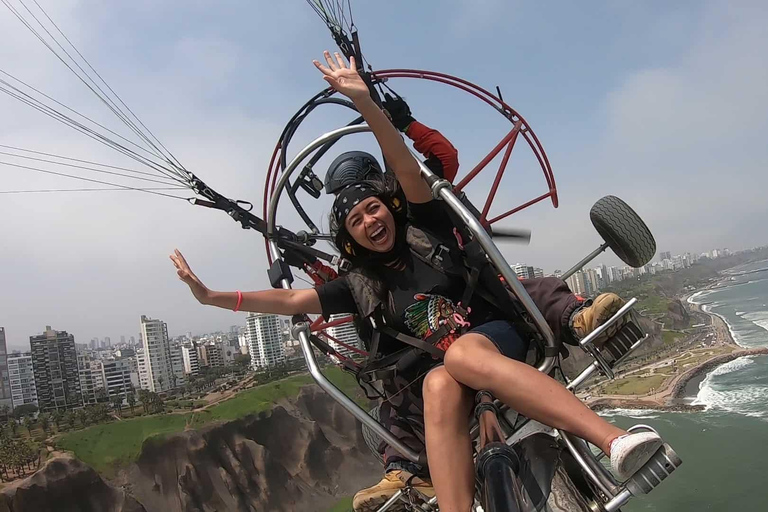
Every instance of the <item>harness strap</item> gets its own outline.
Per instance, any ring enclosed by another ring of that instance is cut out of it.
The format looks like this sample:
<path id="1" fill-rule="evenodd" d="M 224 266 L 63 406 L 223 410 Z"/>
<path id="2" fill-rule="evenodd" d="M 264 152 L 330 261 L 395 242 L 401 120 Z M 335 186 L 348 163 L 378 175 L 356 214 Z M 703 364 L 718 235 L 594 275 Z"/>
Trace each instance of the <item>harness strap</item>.
<path id="1" fill-rule="evenodd" d="M 406 335 L 395 330 L 388 326 L 384 325 L 379 327 L 382 333 L 408 345 L 415 347 L 429 353 L 430 354 L 435 357 L 442 360 L 444 356 L 444 352 L 433 345 L 420 339 Z"/>
<path id="2" fill-rule="evenodd" d="M 459 306 L 468 312 L 469 305 L 478 283 L 481 272 L 480 268 L 475 267 L 468 273 L 468 277 L 466 277 L 466 287 Z"/>

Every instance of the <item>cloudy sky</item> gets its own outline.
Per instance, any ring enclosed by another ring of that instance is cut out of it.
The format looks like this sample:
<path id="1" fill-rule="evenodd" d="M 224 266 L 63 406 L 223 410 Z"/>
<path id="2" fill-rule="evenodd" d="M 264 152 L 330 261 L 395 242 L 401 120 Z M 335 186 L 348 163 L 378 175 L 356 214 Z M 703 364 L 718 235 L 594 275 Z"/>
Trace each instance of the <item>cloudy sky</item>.
<path id="1" fill-rule="evenodd" d="M 506 225 L 533 229 L 530 246 L 504 245 L 509 262 L 526 262 L 550 270 L 567 267 L 600 242 L 587 217 L 590 206 L 604 194 L 620 195 L 638 211 L 655 234 L 659 250 L 699 252 L 717 247 L 744 248 L 767 244 L 768 133 L 768 3 L 757 1 L 606 2 L 586 7 L 568 2 L 541 4 L 497 0 L 450 0 L 423 2 L 351 2 L 366 57 L 377 68 L 421 68 L 457 74 L 490 89 L 499 84 L 506 100 L 529 121 L 548 153 L 558 184 L 560 208 L 543 203 L 508 219 Z M 260 203 L 267 164 L 275 142 L 288 117 L 324 84 L 310 62 L 332 43 L 324 26 L 304 1 L 262 2 L 38 0 L 81 52 L 179 160 L 223 194 Z M 210 331 L 244 323 L 244 315 L 199 306 L 178 280 L 166 255 L 180 247 L 204 282 L 214 289 L 259 289 L 267 285 L 262 238 L 240 228 L 222 213 L 194 207 L 181 201 L 134 192 L 71 192 L 67 193 L 0 194 L 0 325 L 5 326 L 10 348 L 27 348 L 29 336 L 49 326 L 74 333 L 77 340 L 137 335 L 141 313 L 167 321 L 171 334 Z M 443 131 L 457 145 L 465 172 L 499 141 L 507 127 L 499 115 L 468 97 L 439 86 L 411 81 L 391 82 L 409 100 L 416 118 Z M 0 68 L 123 134 L 118 120 L 2 6 L 0 10 Z M 127 159 L 6 96 L 0 95 L 0 144 L 120 165 Z M 544 179 L 523 147 L 516 149 L 493 211 L 524 201 L 544 191 Z M 0 191 L 76 188 L 92 185 L 0 164 Z M 348 114 L 328 108 L 310 121 L 291 150 L 350 119 Z M 483 177 L 469 192 L 481 198 L 491 177 Z M 357 136 L 344 147 L 370 147 L 368 136 Z M 299 229 L 287 208 L 280 210 L 286 225 Z M 321 220 L 328 203 L 319 202 L 310 209 Z"/>

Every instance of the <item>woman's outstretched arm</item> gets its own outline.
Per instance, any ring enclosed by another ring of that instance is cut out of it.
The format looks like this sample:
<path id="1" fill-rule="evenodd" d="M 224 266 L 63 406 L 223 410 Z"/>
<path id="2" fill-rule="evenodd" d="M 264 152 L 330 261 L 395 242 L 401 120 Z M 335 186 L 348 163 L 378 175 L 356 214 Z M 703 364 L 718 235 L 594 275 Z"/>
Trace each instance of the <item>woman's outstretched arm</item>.
<path id="1" fill-rule="evenodd" d="M 194 296 L 201 304 L 210 305 L 232 310 L 236 309 L 240 300 L 239 310 L 251 312 L 270 313 L 289 316 L 296 314 L 322 314 L 318 292 L 314 289 L 289 290 L 273 289 L 260 291 L 236 292 L 224 292 L 209 290 L 191 270 L 187 262 L 180 251 L 176 250 L 170 257 L 176 267 L 178 277 L 189 286 Z"/>

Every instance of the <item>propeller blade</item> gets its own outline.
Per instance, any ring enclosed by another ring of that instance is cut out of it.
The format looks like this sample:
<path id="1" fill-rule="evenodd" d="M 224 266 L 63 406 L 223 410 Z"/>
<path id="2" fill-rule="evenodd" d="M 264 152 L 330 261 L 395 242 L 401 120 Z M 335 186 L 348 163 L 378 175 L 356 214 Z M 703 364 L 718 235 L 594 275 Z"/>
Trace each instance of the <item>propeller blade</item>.
<path id="1" fill-rule="evenodd" d="M 499 227 L 492 226 L 491 230 L 493 239 L 509 239 L 509 241 L 514 241 L 527 244 L 530 243 L 531 235 L 531 230 Z"/>

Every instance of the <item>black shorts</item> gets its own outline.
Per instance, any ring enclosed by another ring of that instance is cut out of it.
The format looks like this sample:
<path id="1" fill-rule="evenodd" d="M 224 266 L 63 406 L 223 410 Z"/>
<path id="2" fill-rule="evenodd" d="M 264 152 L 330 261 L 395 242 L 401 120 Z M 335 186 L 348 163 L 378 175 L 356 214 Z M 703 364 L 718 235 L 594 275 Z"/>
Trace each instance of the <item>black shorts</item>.
<path id="1" fill-rule="evenodd" d="M 510 322 L 503 320 L 494 320 L 472 328 L 467 332 L 481 334 L 494 344 L 502 355 L 520 361 L 525 361 L 529 346 L 529 340 L 522 338 Z"/>

